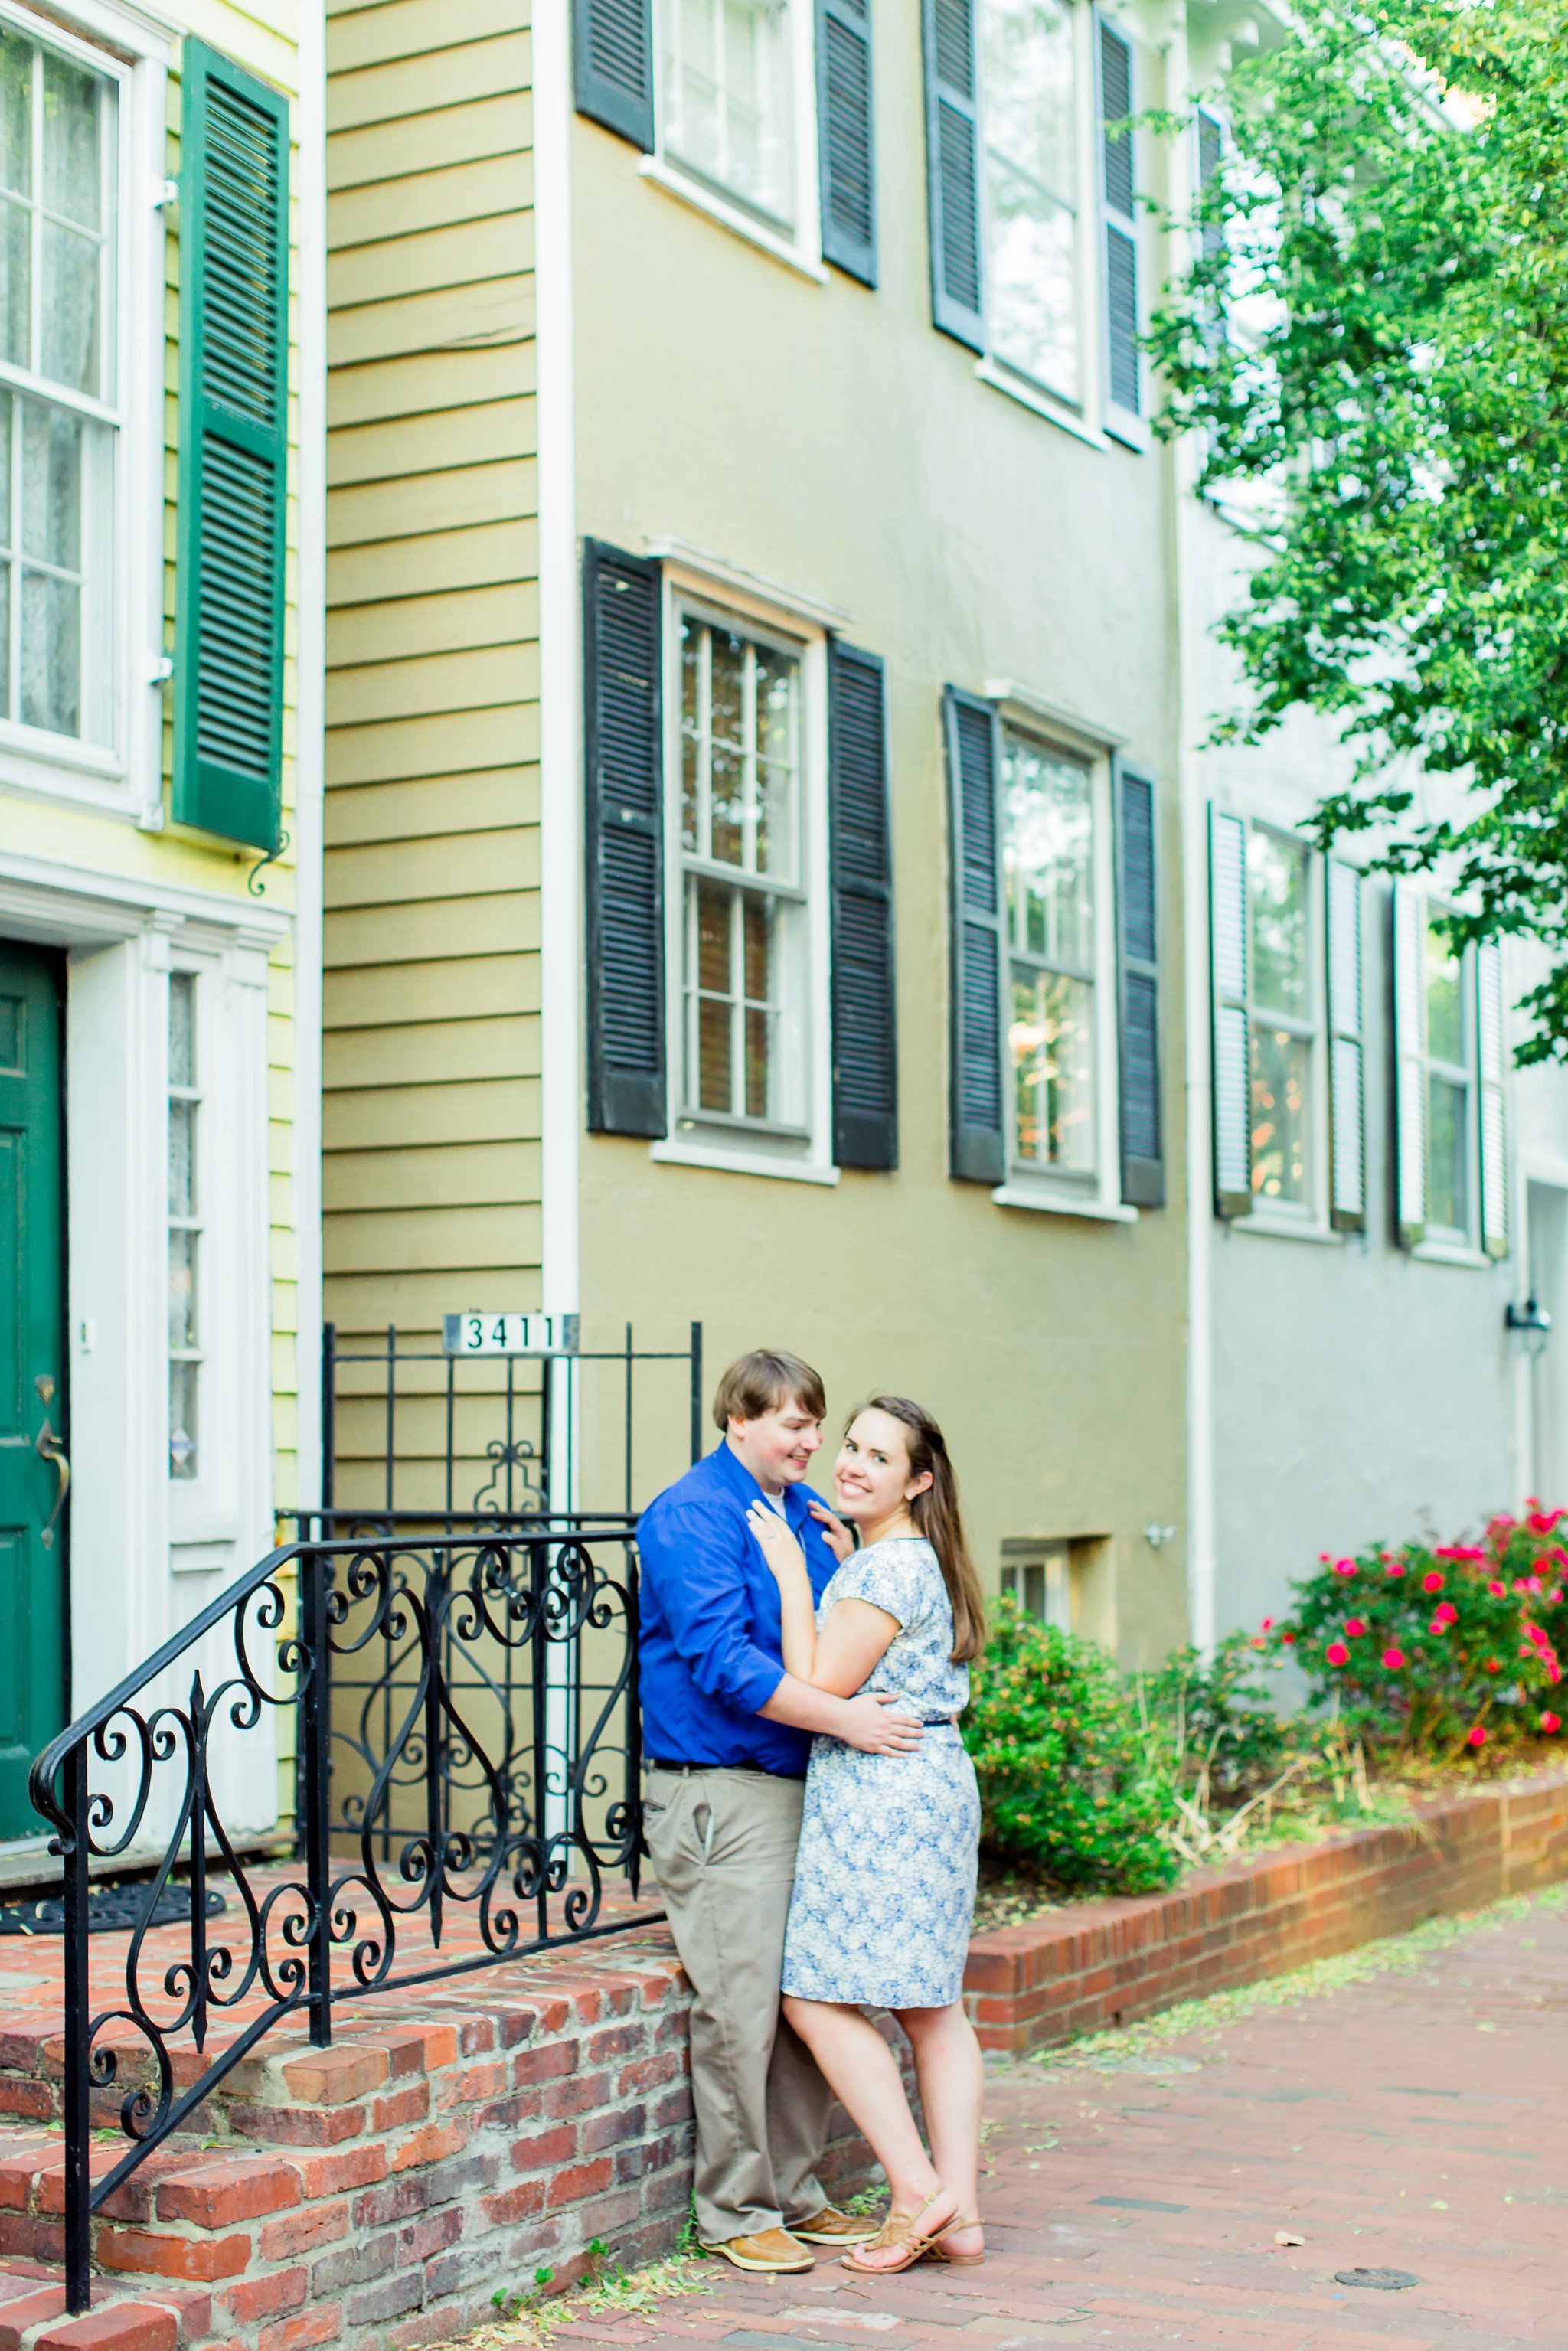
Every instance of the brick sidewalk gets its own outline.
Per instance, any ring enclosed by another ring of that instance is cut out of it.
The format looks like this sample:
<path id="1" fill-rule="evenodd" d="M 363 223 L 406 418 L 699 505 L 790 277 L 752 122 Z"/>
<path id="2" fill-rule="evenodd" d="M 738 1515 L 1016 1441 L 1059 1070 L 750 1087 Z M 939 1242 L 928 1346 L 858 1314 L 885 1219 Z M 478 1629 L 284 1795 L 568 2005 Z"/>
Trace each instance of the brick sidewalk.
<path id="1" fill-rule="evenodd" d="M 1092 2067 L 1004 2066 L 991 2083 L 986 2213 L 993 2252 L 984 2269 L 949 2273 L 927 2266 L 876 2287 L 822 2260 L 813 2274 L 768 2283 L 725 2270 L 709 2296 L 662 2304 L 659 2325 L 581 2323 L 559 2329 L 555 2340 L 679 2351 L 718 2343 L 735 2351 L 811 2351 L 811 2346 L 950 2346 L 958 2331 L 1003 2351 L 1050 2351 L 1054 2345 L 1201 2346 L 1218 2351 L 1568 2351 L 1568 1914 L 1548 1900 L 1504 1925 L 1481 1925 L 1406 1974 L 1375 1975 L 1334 1993 L 1256 2010 L 1219 2028 Z M 1413 2272 L 1419 2283 L 1395 2292 L 1336 2283 L 1333 2273 L 1360 2267 Z M 1299 2250 L 1275 2247 L 1277 2229 L 1302 2236 Z"/>

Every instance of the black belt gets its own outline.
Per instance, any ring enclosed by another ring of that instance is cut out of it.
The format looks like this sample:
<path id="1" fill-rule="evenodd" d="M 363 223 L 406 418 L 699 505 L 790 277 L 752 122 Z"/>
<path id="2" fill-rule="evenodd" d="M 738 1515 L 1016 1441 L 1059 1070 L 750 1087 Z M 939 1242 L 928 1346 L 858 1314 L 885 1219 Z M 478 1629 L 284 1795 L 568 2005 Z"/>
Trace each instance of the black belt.
<path id="1" fill-rule="evenodd" d="M 648 1768 L 680 1774 L 722 1770 L 737 1771 L 754 1774 L 794 1780 L 804 1780 L 805 1773 L 779 1771 L 752 1761 L 739 1761 L 727 1763 L 704 1762 L 659 1757 L 649 1755 L 646 1760 Z"/>

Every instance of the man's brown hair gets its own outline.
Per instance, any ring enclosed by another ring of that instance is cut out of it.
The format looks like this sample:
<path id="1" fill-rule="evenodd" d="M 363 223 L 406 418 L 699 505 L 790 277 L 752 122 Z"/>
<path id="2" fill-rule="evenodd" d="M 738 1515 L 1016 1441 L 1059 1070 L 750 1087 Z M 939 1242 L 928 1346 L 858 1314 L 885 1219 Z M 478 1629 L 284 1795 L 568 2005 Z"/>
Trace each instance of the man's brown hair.
<path id="1" fill-rule="evenodd" d="M 793 1401 L 819 1421 L 825 1416 L 825 1394 L 821 1375 L 800 1358 L 782 1350 L 758 1349 L 742 1355 L 729 1365 L 718 1383 L 713 1404 L 713 1418 L 720 1432 L 727 1431 L 730 1418 L 752 1421 Z"/>

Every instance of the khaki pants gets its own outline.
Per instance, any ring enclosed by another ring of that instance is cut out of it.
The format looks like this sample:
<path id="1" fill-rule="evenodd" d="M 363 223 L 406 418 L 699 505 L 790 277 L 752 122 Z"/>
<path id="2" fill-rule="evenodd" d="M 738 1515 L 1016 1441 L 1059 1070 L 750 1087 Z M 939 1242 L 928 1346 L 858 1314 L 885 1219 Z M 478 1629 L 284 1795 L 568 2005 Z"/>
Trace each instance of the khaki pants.
<path id="1" fill-rule="evenodd" d="M 696 2123 L 695 2204 L 699 2237 L 709 2244 L 805 2220 L 828 2202 L 816 2176 L 828 2129 L 832 2095 L 804 2045 L 779 2014 L 782 1954 L 803 1805 L 804 1782 L 765 1773 L 723 1769 L 684 1773 L 649 1771 L 645 1812 L 646 1835 L 683 1967 L 693 1986 L 691 2065 Z"/>

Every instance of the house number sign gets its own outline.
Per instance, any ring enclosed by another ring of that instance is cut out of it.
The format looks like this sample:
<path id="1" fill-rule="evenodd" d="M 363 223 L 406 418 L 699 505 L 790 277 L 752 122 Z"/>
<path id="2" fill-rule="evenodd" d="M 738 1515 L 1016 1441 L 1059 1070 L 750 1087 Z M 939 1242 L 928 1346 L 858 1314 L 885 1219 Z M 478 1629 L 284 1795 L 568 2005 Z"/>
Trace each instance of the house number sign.
<path id="1" fill-rule="evenodd" d="M 580 1317 L 471 1310 L 444 1317 L 444 1352 L 456 1356 L 543 1356 L 578 1352 Z"/>

